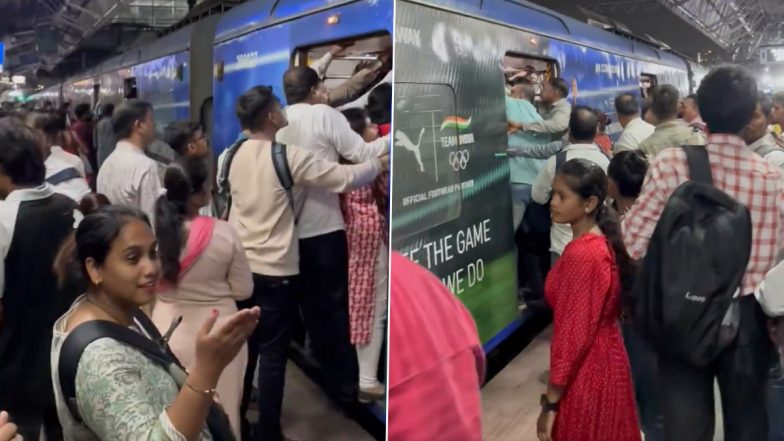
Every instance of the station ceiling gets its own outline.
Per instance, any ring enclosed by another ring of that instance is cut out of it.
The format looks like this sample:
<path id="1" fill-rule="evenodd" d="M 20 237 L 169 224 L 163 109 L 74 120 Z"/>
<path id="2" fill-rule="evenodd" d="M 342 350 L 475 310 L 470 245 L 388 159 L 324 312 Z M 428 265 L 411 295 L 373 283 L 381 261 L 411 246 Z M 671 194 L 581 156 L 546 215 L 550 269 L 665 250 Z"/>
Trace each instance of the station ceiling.
<path id="1" fill-rule="evenodd" d="M 760 48 L 772 46 L 784 46 L 784 0 L 532 0 L 536 3 L 581 20 L 610 21 L 627 28 L 634 34 L 640 36 L 649 35 L 665 43 L 673 49 L 695 59 L 699 57 L 702 61 L 747 63 L 758 59 Z"/>
<path id="2" fill-rule="evenodd" d="M 0 0 L 2 7 L 0 18 L 0 37 L 6 44 L 6 69 L 14 73 L 27 74 L 38 71 L 60 73 L 90 65 L 95 60 L 115 52 L 134 41 L 144 34 L 154 33 L 171 26 L 185 17 L 195 0 Z"/>
<path id="3" fill-rule="evenodd" d="M 243 0 L 0 0 L 2 11 L 0 15 L 0 38 L 6 43 L 6 69 L 14 73 L 31 74 L 44 79 L 48 76 L 61 77 L 94 65 L 98 61 L 144 38 L 154 38 L 156 34 L 185 18 L 191 10 L 205 4 L 225 2 L 238 3 Z M 784 0 L 531 0 L 536 3 L 585 21 L 590 20 L 605 26 L 625 28 L 638 37 L 650 36 L 665 43 L 676 51 L 703 61 L 733 61 L 743 63 L 758 59 L 759 49 L 769 46 L 784 46 Z"/>

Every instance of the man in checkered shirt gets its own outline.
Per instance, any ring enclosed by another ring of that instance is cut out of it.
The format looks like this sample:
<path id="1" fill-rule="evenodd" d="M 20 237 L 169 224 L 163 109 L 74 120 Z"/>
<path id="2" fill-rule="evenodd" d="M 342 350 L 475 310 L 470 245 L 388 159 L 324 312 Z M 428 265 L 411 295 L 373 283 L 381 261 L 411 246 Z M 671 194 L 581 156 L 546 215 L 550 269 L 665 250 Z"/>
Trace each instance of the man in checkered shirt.
<path id="1" fill-rule="evenodd" d="M 714 429 L 714 406 L 713 391 L 714 377 L 718 379 L 722 401 L 726 440 L 768 440 L 768 425 L 765 401 L 765 388 L 771 353 L 771 344 L 766 333 L 766 318 L 753 294 L 755 288 L 774 265 L 778 254 L 784 246 L 784 180 L 779 169 L 752 152 L 738 135 L 752 117 L 756 107 L 757 89 L 755 80 L 743 67 L 718 67 L 702 80 L 698 93 L 698 103 L 710 134 L 706 147 L 708 153 L 714 185 L 750 209 L 753 229 L 751 256 L 742 282 L 740 306 L 740 330 L 736 341 L 724 352 L 713 366 L 702 368 L 660 357 L 658 378 L 665 425 L 665 438 L 669 441 L 712 441 Z M 689 179 L 687 158 L 684 151 L 677 147 L 664 150 L 653 159 L 639 198 L 622 221 L 624 240 L 631 258 L 640 259 L 644 256 L 655 227 L 670 196 L 676 188 Z"/>

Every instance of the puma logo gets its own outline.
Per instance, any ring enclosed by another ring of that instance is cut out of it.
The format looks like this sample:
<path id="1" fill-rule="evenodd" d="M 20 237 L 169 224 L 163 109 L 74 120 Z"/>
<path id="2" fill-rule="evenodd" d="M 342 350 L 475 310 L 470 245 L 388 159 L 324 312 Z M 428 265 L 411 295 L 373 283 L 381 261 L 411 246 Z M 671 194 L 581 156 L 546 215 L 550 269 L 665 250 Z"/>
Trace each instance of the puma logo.
<path id="1" fill-rule="evenodd" d="M 423 136 L 425 132 L 425 128 L 422 128 L 419 135 L 419 139 L 415 145 L 408 136 L 404 132 L 397 130 L 395 134 L 395 146 L 402 147 L 409 151 L 414 153 L 415 157 L 420 168 L 420 171 L 424 173 L 425 171 L 423 163 L 421 157 L 420 147 Z"/>

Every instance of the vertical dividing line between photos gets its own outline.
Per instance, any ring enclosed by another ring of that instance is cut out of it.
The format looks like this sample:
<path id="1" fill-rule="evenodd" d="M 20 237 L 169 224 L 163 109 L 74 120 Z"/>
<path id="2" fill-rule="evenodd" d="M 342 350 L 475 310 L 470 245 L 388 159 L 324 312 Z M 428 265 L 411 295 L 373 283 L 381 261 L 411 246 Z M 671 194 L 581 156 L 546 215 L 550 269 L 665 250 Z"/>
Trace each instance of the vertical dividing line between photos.
<path id="1" fill-rule="evenodd" d="M 391 286 L 392 276 L 392 226 L 393 212 L 392 208 L 394 181 L 394 144 L 395 122 L 395 92 L 396 74 L 395 70 L 397 66 L 396 42 L 397 0 L 393 0 L 393 17 L 391 41 L 392 41 L 392 108 L 391 110 L 389 140 L 388 144 L 389 152 L 388 207 L 387 239 L 388 249 L 387 300 L 386 353 L 386 368 L 385 395 L 386 399 L 385 414 L 385 439 L 389 439 L 389 414 L 390 394 L 389 396 L 391 348 L 392 346 L 391 335 L 391 322 L 393 319 L 391 304 L 392 292 Z"/>

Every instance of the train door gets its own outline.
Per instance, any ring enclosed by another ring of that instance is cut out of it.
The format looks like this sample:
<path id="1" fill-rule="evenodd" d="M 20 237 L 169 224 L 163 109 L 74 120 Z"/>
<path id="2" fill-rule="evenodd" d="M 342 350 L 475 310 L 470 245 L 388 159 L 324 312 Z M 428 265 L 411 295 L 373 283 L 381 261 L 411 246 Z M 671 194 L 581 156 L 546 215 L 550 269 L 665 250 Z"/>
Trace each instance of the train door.
<path id="1" fill-rule="evenodd" d="M 361 83 L 362 87 L 350 93 L 352 99 L 346 99 L 341 101 L 353 101 L 363 95 L 384 79 L 391 70 L 391 59 L 392 43 L 391 36 L 387 33 L 379 33 L 309 46 L 295 49 L 292 58 L 292 66 L 309 65 L 318 71 L 328 90 L 334 90 L 350 80 L 364 68 L 370 69 L 374 73 L 367 77 L 367 81 Z M 338 54 L 331 56 L 331 63 L 326 57 L 330 51 Z"/>
<path id="2" fill-rule="evenodd" d="M 137 82 L 135 77 L 129 77 L 124 80 L 124 98 L 127 100 L 134 99 L 138 98 Z"/>
<path id="3" fill-rule="evenodd" d="M 538 104 L 541 100 L 541 96 L 545 82 L 555 77 L 558 77 L 558 64 L 553 60 L 509 51 L 505 53 L 502 64 L 507 95 L 513 94 L 513 86 L 517 84 L 526 84 L 532 87 L 534 94 L 533 101 Z M 515 90 L 514 93 L 519 95 L 519 91 Z"/>

